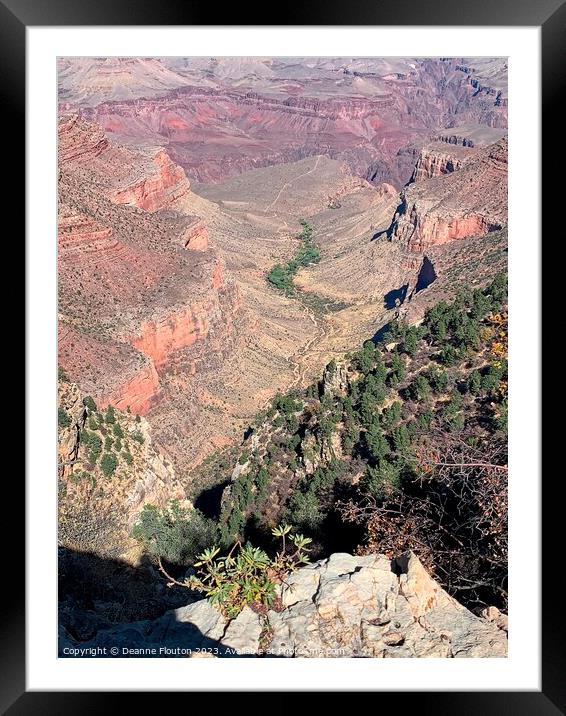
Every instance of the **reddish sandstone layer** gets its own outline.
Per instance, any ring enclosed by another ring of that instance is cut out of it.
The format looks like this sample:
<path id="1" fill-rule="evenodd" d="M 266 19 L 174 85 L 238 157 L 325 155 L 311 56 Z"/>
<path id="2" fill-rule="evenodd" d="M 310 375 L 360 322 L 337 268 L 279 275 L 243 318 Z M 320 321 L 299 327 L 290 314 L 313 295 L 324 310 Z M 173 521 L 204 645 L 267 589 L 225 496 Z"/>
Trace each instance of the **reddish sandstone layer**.
<path id="1" fill-rule="evenodd" d="M 145 415 L 155 406 L 163 389 L 160 372 L 170 370 L 169 358 L 188 380 L 200 364 L 190 353 L 195 343 L 211 341 L 210 351 L 221 353 L 220 337 L 233 334 L 232 324 L 239 307 L 238 291 L 231 278 L 224 275 L 221 262 L 209 246 L 205 223 L 183 213 L 181 199 L 189 194 L 190 186 L 183 171 L 163 151 L 150 158 L 109 143 L 98 128 L 75 117 L 63 119 L 59 127 L 59 302 L 60 318 L 59 355 L 61 367 L 103 406 L 110 404 Z M 159 211 L 174 205 L 177 211 Z"/>
<path id="2" fill-rule="evenodd" d="M 387 232 L 391 240 L 402 242 L 409 251 L 421 252 L 432 246 L 444 244 L 450 241 L 475 236 L 480 236 L 503 227 L 507 222 L 507 140 L 504 138 L 495 144 L 479 151 L 457 171 L 410 185 L 401 193 L 401 203 Z"/>
<path id="3" fill-rule="evenodd" d="M 185 248 L 189 250 L 198 251 L 206 251 L 208 248 L 208 232 L 207 228 L 203 222 L 200 221 L 188 227 L 183 236 L 182 240 Z"/>
<path id="4" fill-rule="evenodd" d="M 59 122 L 59 167 L 94 176 L 98 187 L 103 190 L 113 203 L 135 206 L 145 211 L 153 212 L 162 208 L 177 208 L 190 191 L 190 184 L 183 169 L 172 161 L 164 150 L 137 152 L 110 142 L 99 126 L 80 118 L 76 115 L 62 116 Z"/>
<path id="5" fill-rule="evenodd" d="M 451 173 L 462 167 L 464 163 L 473 157 L 475 153 L 473 149 L 453 145 L 449 147 L 446 143 L 438 142 L 434 142 L 426 145 L 422 148 L 416 163 L 410 182 L 413 183 Z"/>
<path id="6" fill-rule="evenodd" d="M 101 407 L 111 404 L 124 410 L 129 406 L 132 412 L 145 415 L 156 401 L 160 390 L 159 378 L 153 364 L 127 343 L 101 334 L 85 333 L 69 323 L 67 317 L 60 316 L 58 334 L 59 363 L 72 378 L 79 378 L 84 391 L 93 396 Z"/>
<path id="7" fill-rule="evenodd" d="M 173 205 L 188 194 L 191 186 L 182 168 L 173 163 L 165 151 L 159 150 L 152 159 L 156 167 L 156 173 L 143 177 L 124 187 L 114 190 L 109 195 L 112 201 L 118 204 L 126 204 L 136 206 L 143 210 L 152 212 Z"/>
<path id="8" fill-rule="evenodd" d="M 103 407 L 112 405 L 121 410 L 130 409 L 133 413 L 143 415 L 147 414 L 154 403 L 160 387 L 159 378 L 154 364 L 149 362 L 141 367 L 131 378 L 126 380 L 113 390 L 103 395 L 99 403 Z"/>

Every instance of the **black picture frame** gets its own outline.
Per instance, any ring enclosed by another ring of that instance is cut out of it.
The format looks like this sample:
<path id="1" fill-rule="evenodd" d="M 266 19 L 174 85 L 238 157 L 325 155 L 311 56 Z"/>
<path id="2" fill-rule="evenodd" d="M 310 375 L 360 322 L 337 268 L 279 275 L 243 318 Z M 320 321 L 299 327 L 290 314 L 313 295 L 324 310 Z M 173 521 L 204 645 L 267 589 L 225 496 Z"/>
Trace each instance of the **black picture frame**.
<path id="1" fill-rule="evenodd" d="M 542 45 L 542 96 L 543 126 L 548 140 L 543 146 L 544 166 L 563 165 L 558 156 L 564 153 L 561 127 L 563 115 L 559 110 L 563 77 L 566 30 L 566 5 L 564 0 L 479 0 L 467 3 L 444 0 L 352 0 L 347 4 L 334 0 L 317 0 L 280 7 L 276 21 L 269 22 L 263 6 L 232 4 L 219 9 L 201 1 L 161 0 L 157 3 L 142 0 L 0 0 L 0 70 L 4 133 L 15 150 L 9 173 L 10 180 L 5 201 L 10 207 L 23 206 L 25 109 L 26 26 L 199 25 L 279 25 L 534 26 L 541 27 Z M 534 714 L 538 716 L 566 714 L 566 662 L 563 651 L 566 646 L 562 594 L 555 583 L 563 569 L 555 573 L 556 564 L 560 564 L 560 516 L 553 513 L 562 507 L 547 490 L 543 495 L 543 539 L 542 690 L 538 692 L 427 692 L 379 693 L 375 706 L 381 710 L 392 708 L 389 700 L 395 699 L 395 710 L 410 707 L 409 698 L 423 714 Z M 5 535 L 10 535 L 9 556 L 3 568 L 8 572 L 8 560 L 11 567 L 2 591 L 5 602 L 0 623 L 0 709 L 7 714 L 98 714 L 106 710 L 131 708 L 131 694 L 39 692 L 26 692 L 25 675 L 25 596 L 22 576 L 24 560 L 21 512 L 6 509 L 2 518 L 14 521 L 11 527 L 4 521 Z M 548 190 L 542 194 L 545 225 L 550 232 L 559 215 L 552 204 L 557 198 Z M 24 480 L 12 471 L 12 481 L 17 484 L 12 504 L 24 504 Z M 148 693 L 143 699 L 162 698 Z M 14 578 L 13 565 L 20 565 Z M 270 710 L 276 704 L 266 699 Z"/>

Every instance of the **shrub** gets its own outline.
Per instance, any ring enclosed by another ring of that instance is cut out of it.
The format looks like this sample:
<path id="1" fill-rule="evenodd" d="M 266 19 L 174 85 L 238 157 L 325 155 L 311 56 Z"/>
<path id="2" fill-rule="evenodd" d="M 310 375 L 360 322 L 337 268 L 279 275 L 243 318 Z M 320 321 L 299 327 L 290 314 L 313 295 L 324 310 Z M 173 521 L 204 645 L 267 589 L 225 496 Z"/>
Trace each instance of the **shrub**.
<path id="1" fill-rule="evenodd" d="M 378 420 L 373 420 L 364 436 L 367 449 L 373 461 L 378 462 L 388 454 L 390 450 L 389 444 L 381 427 Z"/>
<path id="2" fill-rule="evenodd" d="M 228 619 L 236 617 L 246 605 L 271 606 L 276 594 L 276 582 L 281 580 L 290 572 L 300 565 L 308 563 L 307 546 L 311 540 L 299 534 L 290 534 L 291 526 L 285 525 L 272 530 L 273 535 L 281 538 L 282 544 L 274 559 L 270 559 L 266 552 L 249 544 L 242 545 L 237 541 L 226 557 L 217 557 L 220 551 L 219 547 L 211 547 L 202 553 L 195 565 L 198 569 L 197 574 L 188 578 L 183 586 L 203 592 L 212 604 L 216 604 Z M 292 549 L 288 552 L 286 539 L 292 545 Z"/>
<path id="3" fill-rule="evenodd" d="M 61 405 L 58 409 L 58 425 L 60 428 L 64 428 L 68 427 L 72 424 L 72 420 L 68 413 Z"/>
<path id="4" fill-rule="evenodd" d="M 86 396 L 83 400 L 83 405 L 88 409 L 89 413 L 94 413 L 97 411 L 97 407 L 95 402 L 94 399 L 90 396 Z"/>
<path id="5" fill-rule="evenodd" d="M 58 366 L 58 380 L 62 381 L 63 382 L 69 382 L 69 378 L 64 369 L 62 366 Z"/>
<path id="6" fill-rule="evenodd" d="M 406 334 L 404 340 L 402 344 L 402 350 L 410 356 L 412 357 L 415 356 L 418 348 L 419 334 L 418 329 L 414 326 L 413 326 L 406 330 Z"/>
<path id="7" fill-rule="evenodd" d="M 284 415 L 287 416 L 299 411 L 302 409 L 302 404 L 291 395 L 289 394 L 284 395 L 277 393 L 272 402 L 273 407 Z"/>
<path id="8" fill-rule="evenodd" d="M 130 435 L 132 439 L 140 444 L 142 444 L 146 441 L 143 435 L 140 431 L 135 431 L 130 434 Z"/>
<path id="9" fill-rule="evenodd" d="M 291 497 L 285 514 L 288 520 L 295 526 L 300 529 L 315 532 L 320 526 L 323 521 L 325 516 L 321 508 L 320 502 L 314 491 L 303 492 L 300 490 L 296 490 Z"/>
<path id="10" fill-rule="evenodd" d="M 450 384 L 450 379 L 448 374 L 445 370 L 435 369 L 431 369 L 426 375 L 427 380 L 435 393 L 442 393 L 446 392 Z"/>
<path id="11" fill-rule="evenodd" d="M 115 411 L 114 407 L 110 405 L 107 408 L 105 416 L 105 422 L 109 425 L 114 424 L 116 420 Z"/>
<path id="12" fill-rule="evenodd" d="M 100 426 L 95 417 L 95 416 L 91 415 L 88 419 L 88 423 L 87 423 L 90 430 L 94 431 L 98 431 L 100 427 Z"/>
<path id="13" fill-rule="evenodd" d="M 400 469 L 388 462 L 384 461 L 377 467 L 368 466 L 368 467 L 361 481 L 361 486 L 362 490 L 369 493 L 375 497 L 381 499 L 395 491 L 399 487 L 400 481 Z"/>
<path id="14" fill-rule="evenodd" d="M 88 456 L 89 462 L 95 463 L 102 451 L 102 440 L 97 434 L 83 429 L 81 432 L 80 439 L 81 443 L 89 450 Z"/>
<path id="15" fill-rule="evenodd" d="M 422 401 L 426 400 L 430 395 L 430 385 L 427 379 L 424 375 L 420 374 L 415 379 L 409 388 L 409 395 L 413 400 Z"/>
<path id="16" fill-rule="evenodd" d="M 118 438 L 123 438 L 124 436 L 123 430 L 121 426 L 117 421 L 116 423 L 114 423 L 112 431 L 114 435 Z"/>
<path id="17" fill-rule="evenodd" d="M 388 407 L 384 409 L 381 415 L 381 423 L 384 428 L 388 429 L 392 427 L 400 420 L 401 416 L 401 404 L 398 400 Z"/>
<path id="18" fill-rule="evenodd" d="M 132 532 L 133 537 L 143 544 L 148 553 L 159 559 L 164 559 L 171 563 L 186 565 L 192 564 L 200 552 L 209 547 L 217 540 L 218 535 L 215 523 L 211 520 L 206 518 L 199 510 L 182 508 L 177 500 L 173 500 L 165 508 L 160 509 L 152 505 L 145 505 L 139 519 Z"/>
<path id="19" fill-rule="evenodd" d="M 121 452 L 121 457 L 125 460 L 126 464 L 131 466 L 133 463 L 133 458 L 130 452 L 129 452 L 125 450 Z"/>
<path id="20" fill-rule="evenodd" d="M 479 394 L 481 390 L 482 386 L 482 379 L 481 375 L 478 370 L 474 370 L 469 374 L 467 382 L 467 388 L 470 393 L 475 396 Z"/>
<path id="21" fill-rule="evenodd" d="M 447 345 L 441 352 L 439 358 L 442 363 L 447 366 L 451 366 L 455 364 L 460 358 L 460 354 L 458 350 L 452 345 Z"/>
<path id="22" fill-rule="evenodd" d="M 106 477 L 109 477 L 114 474 L 118 464 L 118 459 L 116 455 L 111 453 L 105 452 L 102 457 L 100 465 L 103 472 Z"/>
<path id="23" fill-rule="evenodd" d="M 406 372 L 405 362 L 404 361 L 399 354 L 395 351 L 392 355 L 391 364 L 392 371 L 392 375 L 396 378 L 398 382 L 402 381 L 404 379 Z"/>

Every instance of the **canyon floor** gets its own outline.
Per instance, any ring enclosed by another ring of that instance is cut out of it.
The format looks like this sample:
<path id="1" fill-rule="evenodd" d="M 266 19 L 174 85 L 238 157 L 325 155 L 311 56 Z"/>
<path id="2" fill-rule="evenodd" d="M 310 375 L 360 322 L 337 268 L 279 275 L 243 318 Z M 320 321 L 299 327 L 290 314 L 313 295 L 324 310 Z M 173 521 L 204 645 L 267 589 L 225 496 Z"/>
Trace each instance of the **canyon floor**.
<path id="1" fill-rule="evenodd" d="M 415 322 L 430 303 L 453 295 L 463 277 L 471 284 L 488 281 L 506 262 L 506 92 L 503 60 L 280 59 L 226 58 L 217 61 L 175 58 L 78 58 L 59 61 L 59 358 L 71 379 L 100 403 L 147 416 L 155 443 L 183 475 L 219 447 L 239 441 L 254 415 L 279 391 L 303 387 L 318 377 L 328 360 L 360 347 L 398 313 Z M 299 248 L 300 219 L 312 224 L 321 262 L 300 269 L 294 278 L 295 292 L 287 296 L 265 280 L 273 265 L 291 260 Z"/>

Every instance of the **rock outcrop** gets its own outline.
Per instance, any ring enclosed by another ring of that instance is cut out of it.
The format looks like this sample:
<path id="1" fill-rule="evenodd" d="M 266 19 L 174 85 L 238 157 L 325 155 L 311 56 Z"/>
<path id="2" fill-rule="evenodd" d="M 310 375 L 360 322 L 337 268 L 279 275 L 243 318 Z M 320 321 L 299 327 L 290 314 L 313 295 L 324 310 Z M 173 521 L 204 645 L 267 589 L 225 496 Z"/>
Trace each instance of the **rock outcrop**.
<path id="1" fill-rule="evenodd" d="M 410 185 L 402 191 L 400 204 L 388 231 L 389 239 L 399 242 L 411 252 L 424 252 L 430 247 L 447 243 L 454 240 L 483 235 L 501 229 L 507 222 L 507 141 L 505 137 L 495 144 L 485 148 L 463 164 L 459 170 Z"/>
<path id="2" fill-rule="evenodd" d="M 393 561 L 382 555 L 354 556 L 337 552 L 326 559 L 302 568 L 291 574 L 279 588 L 280 607 L 261 615 L 246 607 L 233 621 L 227 621 L 218 610 L 207 601 L 201 600 L 167 613 L 160 619 L 129 624 L 99 632 L 95 639 L 80 646 L 125 647 L 120 656 L 166 656 L 338 658 L 350 657 L 381 658 L 491 658 L 507 656 L 506 622 L 476 616 L 447 595 L 427 573 L 415 555 L 408 553 Z M 65 635 L 61 642 L 61 649 L 73 643 Z"/>
<path id="3" fill-rule="evenodd" d="M 136 562 L 142 552 L 140 546 L 131 536 L 131 531 L 145 503 L 163 507 L 175 498 L 185 505 L 185 491 L 177 477 L 172 464 L 154 447 L 151 429 L 147 421 L 128 412 L 115 411 L 115 423 L 105 425 L 102 413 L 88 409 L 82 392 L 76 384 L 61 380 L 59 384 L 59 408 L 68 419 L 66 424 L 59 423 L 58 440 L 59 472 L 59 546 L 78 552 L 96 553 L 100 557 L 120 558 L 129 562 Z M 105 453 L 116 458 L 116 466 L 112 474 L 105 474 L 101 467 L 102 445 Z M 93 450 L 93 442 L 88 443 L 87 436 L 94 436 L 100 447 Z M 112 430 L 118 424 L 119 430 Z"/>
<path id="4" fill-rule="evenodd" d="M 416 163 L 410 182 L 413 183 L 447 174 L 457 170 L 468 160 L 475 155 L 473 150 L 466 147 L 453 146 L 448 148 L 445 143 L 439 142 L 434 142 L 426 145 L 422 148 Z"/>
<path id="5" fill-rule="evenodd" d="M 179 201 L 186 197 L 190 189 L 190 183 L 181 167 L 174 164 L 164 150 L 158 150 L 152 159 L 155 166 L 155 172 L 139 178 L 123 187 L 115 189 L 110 194 L 110 200 L 117 204 L 126 204 L 137 207 L 143 210 L 152 212 L 159 209 L 177 206 Z"/>
<path id="6" fill-rule="evenodd" d="M 189 226 L 183 235 L 182 241 L 186 249 L 194 251 L 207 251 L 209 244 L 209 237 L 206 225 L 201 221 L 196 221 L 193 225 Z"/>

